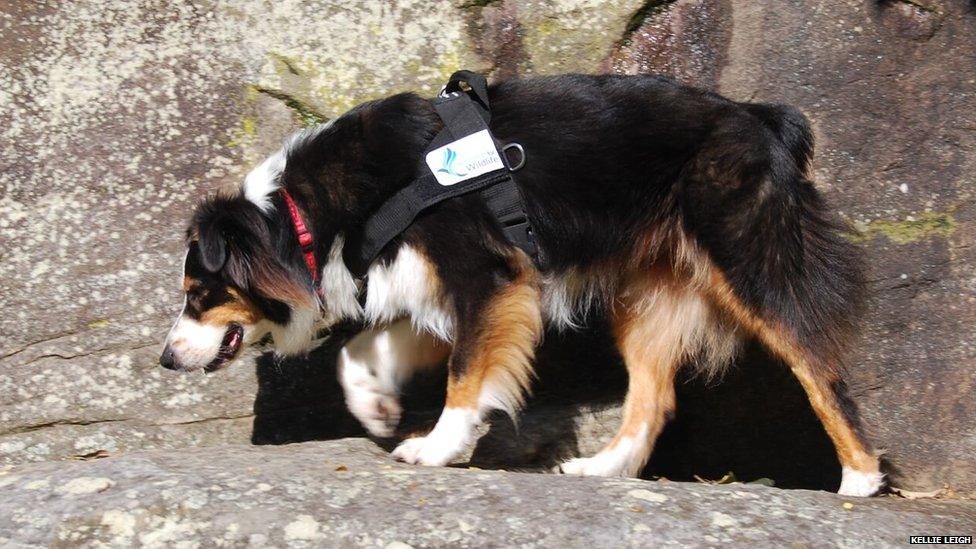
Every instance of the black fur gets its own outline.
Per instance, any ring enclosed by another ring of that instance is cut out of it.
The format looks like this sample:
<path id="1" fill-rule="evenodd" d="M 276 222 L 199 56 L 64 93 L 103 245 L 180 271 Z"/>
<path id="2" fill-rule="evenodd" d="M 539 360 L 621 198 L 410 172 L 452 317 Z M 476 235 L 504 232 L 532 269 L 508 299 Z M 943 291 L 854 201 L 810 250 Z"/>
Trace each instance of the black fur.
<path id="1" fill-rule="evenodd" d="M 808 122 L 800 112 L 788 106 L 739 103 L 659 77 L 591 76 L 572 75 L 504 82 L 491 87 L 492 131 L 500 141 L 522 143 L 528 160 L 518 175 L 533 226 L 553 272 L 608 263 L 630 252 L 641 235 L 655 226 L 678 225 L 707 251 L 742 300 L 765 318 L 782 322 L 811 350 L 834 363 L 854 329 L 863 294 L 860 251 L 840 235 L 840 227 L 805 174 L 814 145 Z M 336 233 L 355 235 L 372 210 L 415 177 L 424 148 L 441 124 L 427 101 L 408 93 L 359 106 L 303 145 L 291 149 L 283 181 L 305 207 L 316 233 L 318 257 L 325 257 Z M 464 197 L 430 208 L 402 237 L 421 245 L 434 261 L 449 292 L 463 303 L 497 284 L 493 279 L 504 279 L 506 268 L 497 251 L 501 234 L 477 198 Z M 397 247 L 396 240 L 379 260 L 387 260 Z"/>

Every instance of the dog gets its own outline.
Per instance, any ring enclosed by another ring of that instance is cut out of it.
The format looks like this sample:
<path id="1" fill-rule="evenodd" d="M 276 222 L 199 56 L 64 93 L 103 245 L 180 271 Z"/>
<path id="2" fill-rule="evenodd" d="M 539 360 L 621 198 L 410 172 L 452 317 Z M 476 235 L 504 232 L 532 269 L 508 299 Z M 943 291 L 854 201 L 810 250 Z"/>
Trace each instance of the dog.
<path id="1" fill-rule="evenodd" d="M 414 370 L 430 366 L 449 353 L 446 404 L 431 433 L 402 441 L 392 455 L 407 463 L 446 466 L 473 442 L 476 428 L 493 409 L 517 415 L 533 380 L 532 360 L 545 326 L 576 330 L 594 313 L 607 318 L 630 378 L 618 434 L 599 454 L 562 463 L 557 472 L 575 475 L 636 476 L 646 464 L 658 435 L 675 410 L 674 374 L 685 365 L 713 377 L 727 368 L 743 338 L 754 337 L 793 371 L 834 444 L 842 467 L 841 495 L 871 496 L 884 486 L 878 458 L 862 435 L 856 409 L 841 377 L 846 351 L 857 331 L 865 290 L 861 250 L 844 237 L 845 226 L 833 216 L 809 178 L 814 136 L 803 113 L 786 105 L 740 103 L 657 76 L 567 75 L 500 82 L 489 87 L 492 133 L 499 141 L 521 143 L 527 160 L 516 176 L 545 266 L 541 267 L 507 239 L 477 193 L 451 198 L 425 211 L 376 258 L 363 281 L 354 277 L 343 261 L 344 245 L 362 235 L 364 221 L 386 200 L 419 175 L 419 159 L 443 124 L 429 101 L 409 92 L 366 103 L 325 124 L 299 132 L 247 176 L 239 192 L 209 197 L 197 207 L 188 230 L 183 285 L 186 304 L 166 340 L 160 363 L 169 369 L 215 371 L 235 360 L 243 347 L 271 335 L 277 353 L 290 356 L 308 351 L 318 330 L 346 319 L 363 319 L 373 328 L 343 350 L 339 374 L 353 411 L 374 434 L 389 435 L 399 416 L 396 388 Z M 295 219 L 315 242 L 303 251 Z"/>

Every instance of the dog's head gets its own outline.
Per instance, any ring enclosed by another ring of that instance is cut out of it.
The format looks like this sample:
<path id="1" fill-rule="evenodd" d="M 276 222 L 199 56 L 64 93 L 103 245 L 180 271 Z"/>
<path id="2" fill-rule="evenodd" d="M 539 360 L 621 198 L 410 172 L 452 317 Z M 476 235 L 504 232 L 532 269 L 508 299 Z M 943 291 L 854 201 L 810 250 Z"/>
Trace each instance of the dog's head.
<path id="1" fill-rule="evenodd" d="M 260 208 L 244 196 L 210 198 L 198 206 L 187 234 L 188 249 L 184 263 L 183 291 L 185 295 L 184 307 L 167 338 L 160 362 L 166 368 L 183 371 L 204 370 L 208 372 L 222 368 L 240 356 L 243 348 L 271 334 L 278 352 L 288 355 L 307 350 L 314 334 L 317 305 L 316 297 L 301 268 L 286 260 L 289 245 L 273 218 L 264 215 Z"/>
<path id="2" fill-rule="evenodd" d="M 169 369 L 214 371 L 232 362 L 245 346 L 271 334 L 275 351 L 286 356 L 303 353 L 311 349 L 316 329 L 361 314 L 356 283 L 342 262 L 342 233 L 361 225 L 384 196 L 390 195 L 413 178 L 423 151 L 436 132 L 439 121 L 429 102 L 409 93 L 360 105 L 332 122 L 303 131 L 287 139 L 284 147 L 248 175 L 238 195 L 207 199 L 197 209 L 187 234 L 188 250 L 184 267 L 185 306 L 167 338 L 160 363 Z M 313 215 L 305 220 L 315 230 L 325 299 L 319 303 L 286 206 L 275 199 L 277 189 L 289 185 L 295 190 L 302 189 L 305 211 Z"/>

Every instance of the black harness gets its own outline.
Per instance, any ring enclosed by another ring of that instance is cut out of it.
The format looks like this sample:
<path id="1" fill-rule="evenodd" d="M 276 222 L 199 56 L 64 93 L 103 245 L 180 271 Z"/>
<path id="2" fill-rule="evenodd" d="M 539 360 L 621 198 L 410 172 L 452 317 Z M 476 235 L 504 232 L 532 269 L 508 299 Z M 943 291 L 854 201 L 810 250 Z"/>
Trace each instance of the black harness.
<path id="1" fill-rule="evenodd" d="M 390 198 L 366 221 L 359 241 L 344 247 L 344 262 L 356 278 L 363 278 L 371 263 L 389 242 L 408 228 L 422 211 L 445 200 L 477 191 L 484 200 L 487 207 L 500 224 L 508 241 L 524 251 L 539 265 L 543 261 L 530 225 L 523 198 L 512 174 L 526 162 L 525 152 L 518 143 L 500 145 L 489 130 L 490 112 L 486 79 L 479 74 L 462 70 L 453 74 L 445 87 L 431 103 L 445 125 L 429 145 L 420 164 L 420 176 Z M 520 153 L 517 162 L 511 163 L 508 152 Z M 478 154 L 464 154 L 473 151 Z"/>

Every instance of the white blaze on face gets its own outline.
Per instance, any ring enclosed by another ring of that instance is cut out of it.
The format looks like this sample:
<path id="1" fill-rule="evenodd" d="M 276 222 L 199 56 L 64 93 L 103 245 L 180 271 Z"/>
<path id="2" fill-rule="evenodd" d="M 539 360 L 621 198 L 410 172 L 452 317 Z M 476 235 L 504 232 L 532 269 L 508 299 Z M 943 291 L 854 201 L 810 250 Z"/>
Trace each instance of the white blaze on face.
<path id="1" fill-rule="evenodd" d="M 176 321 L 168 334 L 164 344 L 164 349 L 171 349 L 177 364 L 185 370 L 192 370 L 201 369 L 214 360 L 219 352 L 225 332 L 224 328 L 202 324 L 188 317 L 186 313 L 187 305 L 187 298 L 184 294 L 183 306 Z M 181 280 L 186 277 L 186 267 L 189 249 L 184 256 Z"/>
<path id="2" fill-rule="evenodd" d="M 217 359 L 221 351 L 231 325 L 217 325 L 202 323 L 191 318 L 185 314 L 181 314 L 166 340 L 166 345 L 172 350 L 176 364 L 184 371 L 193 371 L 207 367 Z M 237 324 L 244 330 L 241 339 L 240 348 L 244 348 L 259 340 L 270 332 L 272 325 L 266 321 L 262 321 L 257 324 Z M 228 360 L 224 365 L 229 364 L 236 356 Z"/>
<path id="3" fill-rule="evenodd" d="M 183 307 L 167 336 L 164 345 L 164 352 L 171 351 L 175 369 L 190 371 L 201 369 L 213 363 L 220 353 L 231 326 L 230 324 L 212 324 L 199 321 L 188 313 L 188 297 L 184 295 Z M 259 326 L 240 323 L 243 331 L 241 344 L 245 345 L 267 333 L 267 329 L 261 330 Z M 185 256 L 183 264 L 183 277 L 185 281 L 187 260 Z"/>
<path id="4" fill-rule="evenodd" d="M 168 337 L 166 343 L 172 350 L 177 363 L 184 369 L 190 371 L 203 368 L 212 362 L 218 356 L 226 331 L 226 327 L 203 324 L 181 314 Z"/>

